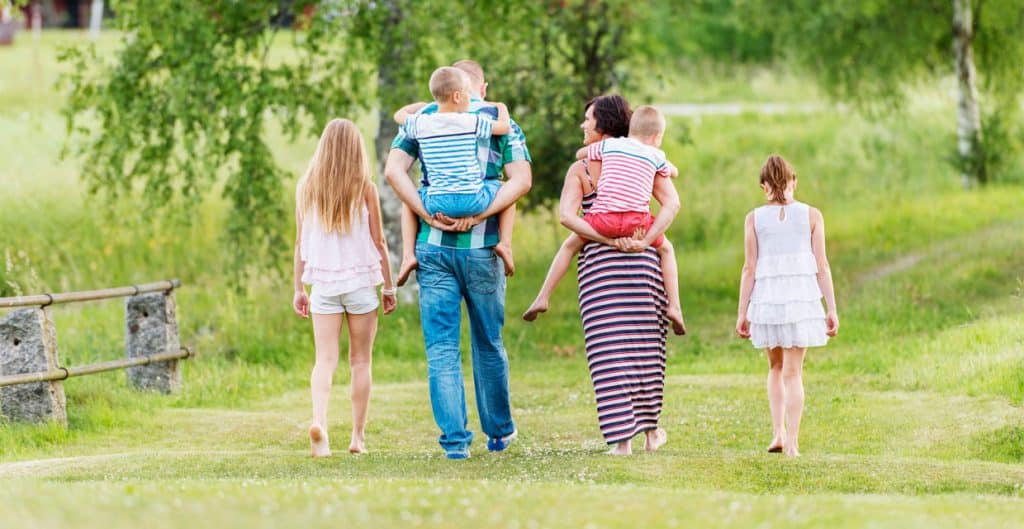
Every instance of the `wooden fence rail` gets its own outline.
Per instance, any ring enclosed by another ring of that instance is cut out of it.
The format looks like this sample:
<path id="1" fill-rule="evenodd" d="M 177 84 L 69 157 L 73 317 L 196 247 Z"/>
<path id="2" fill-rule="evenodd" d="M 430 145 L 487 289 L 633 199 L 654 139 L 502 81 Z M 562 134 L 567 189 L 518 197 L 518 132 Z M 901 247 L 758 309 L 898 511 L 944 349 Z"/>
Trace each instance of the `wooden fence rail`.
<path id="1" fill-rule="evenodd" d="M 152 283 L 88 291 L 0 298 L 0 309 L 26 307 L 12 312 L 0 320 L 0 414 L 12 420 L 25 421 L 56 421 L 66 425 L 66 401 L 61 381 L 67 378 L 126 368 L 129 384 L 137 389 L 170 393 L 180 388 L 181 378 L 178 361 L 194 355 L 188 347 L 180 347 L 174 291 L 181 286 L 179 280 L 167 280 Z M 62 367 L 58 358 L 56 330 L 50 307 L 56 304 L 116 298 L 126 297 L 125 308 L 126 358 L 76 367 Z"/>

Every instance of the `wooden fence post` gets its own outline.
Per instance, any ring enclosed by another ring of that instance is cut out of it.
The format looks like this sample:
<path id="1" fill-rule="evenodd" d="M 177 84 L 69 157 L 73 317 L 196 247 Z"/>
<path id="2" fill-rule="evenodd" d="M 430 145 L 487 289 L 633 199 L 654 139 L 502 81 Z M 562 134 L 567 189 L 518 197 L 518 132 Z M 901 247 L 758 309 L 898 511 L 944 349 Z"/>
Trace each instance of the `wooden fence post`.
<path id="1" fill-rule="evenodd" d="M 128 358 L 179 351 L 179 337 L 174 294 L 173 290 L 166 293 L 158 292 L 132 296 L 126 299 L 126 352 Z M 181 386 L 181 376 L 178 360 L 172 360 L 127 369 L 127 375 L 130 385 L 140 390 L 153 390 L 165 393 L 176 392 Z"/>
<path id="2" fill-rule="evenodd" d="M 6 376 L 58 369 L 56 330 L 48 307 L 16 310 L 0 320 L 0 375 Z M 37 422 L 54 421 L 63 425 L 67 423 L 65 395 L 61 381 L 50 381 L 0 387 L 0 413 L 12 420 Z"/>

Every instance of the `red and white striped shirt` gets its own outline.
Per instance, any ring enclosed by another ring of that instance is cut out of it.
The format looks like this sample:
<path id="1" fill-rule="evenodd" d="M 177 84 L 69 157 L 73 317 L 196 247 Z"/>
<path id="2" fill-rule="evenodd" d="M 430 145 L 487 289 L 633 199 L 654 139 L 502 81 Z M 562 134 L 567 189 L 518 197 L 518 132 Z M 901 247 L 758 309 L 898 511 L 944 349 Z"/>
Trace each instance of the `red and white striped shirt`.
<path id="1" fill-rule="evenodd" d="M 610 138 L 590 145 L 586 153 L 589 160 L 602 161 L 601 175 L 597 185 L 597 196 L 590 211 L 596 213 L 649 212 L 655 176 L 668 177 L 669 171 L 665 153 L 657 148 L 627 137 L 628 138 Z"/>

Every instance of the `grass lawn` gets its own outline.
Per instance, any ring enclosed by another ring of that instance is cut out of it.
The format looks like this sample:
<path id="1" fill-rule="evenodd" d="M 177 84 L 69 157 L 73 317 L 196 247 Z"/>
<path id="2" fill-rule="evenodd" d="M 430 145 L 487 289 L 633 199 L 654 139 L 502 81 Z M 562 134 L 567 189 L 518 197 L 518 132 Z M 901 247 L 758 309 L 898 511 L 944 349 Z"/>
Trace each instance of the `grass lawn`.
<path id="1" fill-rule="evenodd" d="M 520 320 L 564 234 L 551 210 L 525 214 L 515 238 L 518 274 L 509 281 L 505 341 L 511 359 L 513 407 L 521 438 L 504 454 L 487 453 L 479 437 L 467 462 L 444 460 L 430 412 L 417 307 L 407 304 L 382 322 L 376 346 L 367 456 L 344 455 L 350 423 L 345 363 L 339 369 L 330 411 L 334 458 L 311 460 L 305 435 L 310 413 L 308 378 L 313 356 L 310 325 L 290 314 L 290 280 L 272 271 L 257 275 L 244 293 L 232 290 L 223 281 L 224 256 L 218 240 L 224 205 L 215 197 L 199 206 L 188 225 L 140 216 L 130 201 L 104 208 L 82 189 L 74 160 L 58 161 L 64 135 L 54 57 L 57 45 L 86 40 L 80 33 L 47 33 L 35 53 L 27 34 L 0 52 L 0 143 L 3 159 L 0 169 L 0 295 L 95 288 L 174 277 L 184 280 L 178 299 L 181 339 L 201 353 L 185 363 L 185 389 L 172 397 L 134 393 L 119 372 L 66 380 L 69 426 L 0 424 L 0 527 L 463 527 L 543 528 L 554 527 L 1024 527 L 1024 186 L 1003 184 L 965 192 L 943 156 L 953 147 L 954 102 L 945 94 L 924 93 L 927 104 L 871 119 L 824 104 L 817 113 L 716 116 L 671 121 L 670 127 L 688 127 L 691 145 L 670 134 L 665 148 L 683 174 L 676 182 L 685 206 L 668 234 L 678 249 L 683 302 L 691 335 L 671 339 L 663 425 L 671 437 L 661 452 L 622 458 L 604 457 L 586 366 L 573 273 L 559 286 L 551 310 L 532 325 Z M 745 211 L 758 204 L 757 168 L 769 152 L 780 152 L 797 167 L 800 197 L 824 211 L 842 322 L 841 336 L 807 356 L 805 380 L 807 402 L 798 461 L 764 453 L 770 437 L 762 355 L 732 337 Z M 123 355 L 123 305 L 116 301 L 55 307 L 60 357 L 71 366 Z M 664 87 L 656 101 L 783 101 L 800 80 L 750 72 L 719 77 L 700 94 L 702 84 L 680 79 Z M 313 138 L 290 145 L 273 137 L 279 162 L 297 174 L 312 151 Z M 816 91 L 804 88 L 798 101 L 817 100 Z M 470 428 L 481 435 L 471 399 Z M 113 51 L 116 42 L 108 35 L 99 46 Z"/>

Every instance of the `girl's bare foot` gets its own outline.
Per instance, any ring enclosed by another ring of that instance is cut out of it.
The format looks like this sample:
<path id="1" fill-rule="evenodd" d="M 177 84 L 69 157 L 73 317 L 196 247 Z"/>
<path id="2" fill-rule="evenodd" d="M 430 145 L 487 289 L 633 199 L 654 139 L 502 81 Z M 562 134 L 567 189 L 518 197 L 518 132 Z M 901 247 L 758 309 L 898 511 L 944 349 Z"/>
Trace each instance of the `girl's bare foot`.
<path id="1" fill-rule="evenodd" d="M 619 443 L 614 447 L 605 453 L 606 455 L 619 456 L 627 456 L 632 454 L 631 445 L 631 441 L 629 441 Z"/>
<path id="2" fill-rule="evenodd" d="M 797 445 L 786 445 L 784 448 L 784 452 L 787 457 L 798 457 L 800 456 Z"/>
<path id="3" fill-rule="evenodd" d="M 360 436 L 353 436 L 351 440 L 350 445 L 348 449 L 351 454 L 364 454 L 368 453 L 363 438 Z"/>
<path id="4" fill-rule="evenodd" d="M 782 453 L 784 445 L 784 436 L 776 436 L 772 441 L 766 450 L 770 453 Z"/>
<path id="5" fill-rule="evenodd" d="M 540 313 L 546 312 L 548 308 L 548 300 L 546 299 L 537 298 L 522 316 L 523 320 L 530 322 L 534 321 Z"/>
<path id="6" fill-rule="evenodd" d="M 646 451 L 652 452 L 656 451 L 667 442 L 667 432 L 661 428 L 654 429 L 656 430 L 646 432 L 645 443 L 644 447 Z"/>
<path id="7" fill-rule="evenodd" d="M 514 274 L 515 268 L 512 253 L 512 249 L 510 244 L 500 243 L 494 247 L 494 251 L 497 256 L 502 259 L 505 269 L 505 276 L 511 276 Z"/>
<path id="8" fill-rule="evenodd" d="M 403 256 L 396 282 L 396 286 L 402 286 L 407 282 L 412 271 L 417 269 L 419 263 L 414 255 L 412 256 Z"/>
<path id="9" fill-rule="evenodd" d="M 311 456 L 315 458 L 326 457 L 331 456 L 331 450 L 330 449 L 326 431 L 318 424 L 313 424 L 309 429 L 309 434 L 311 449 Z"/>
<path id="10" fill-rule="evenodd" d="M 666 314 L 666 316 L 672 324 L 672 328 L 675 335 L 686 335 L 686 330 L 685 323 L 680 309 L 674 308 L 669 308 Z"/>

